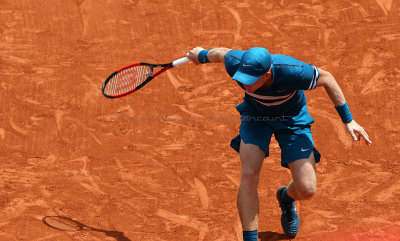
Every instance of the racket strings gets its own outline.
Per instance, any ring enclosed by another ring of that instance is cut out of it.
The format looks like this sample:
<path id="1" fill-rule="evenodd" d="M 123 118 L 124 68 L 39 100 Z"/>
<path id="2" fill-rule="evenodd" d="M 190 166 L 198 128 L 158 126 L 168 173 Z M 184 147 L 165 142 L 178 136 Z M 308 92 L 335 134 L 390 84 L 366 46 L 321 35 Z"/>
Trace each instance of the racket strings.
<path id="1" fill-rule="evenodd" d="M 106 95 L 115 96 L 130 92 L 133 90 L 145 81 L 150 75 L 152 71 L 151 67 L 146 65 L 138 65 L 126 69 L 119 72 L 110 79 L 104 91 Z"/>

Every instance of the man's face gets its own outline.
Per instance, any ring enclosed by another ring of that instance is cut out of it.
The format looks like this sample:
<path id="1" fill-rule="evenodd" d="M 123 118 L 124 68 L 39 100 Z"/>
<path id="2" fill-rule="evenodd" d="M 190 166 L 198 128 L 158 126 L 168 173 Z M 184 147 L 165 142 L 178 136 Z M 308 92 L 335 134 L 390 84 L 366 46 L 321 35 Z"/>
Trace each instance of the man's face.
<path id="1" fill-rule="evenodd" d="M 265 85 L 269 82 L 271 76 L 269 72 L 260 77 L 254 84 L 250 85 L 242 85 L 244 86 L 246 91 L 250 93 L 254 93 L 256 90 Z"/>

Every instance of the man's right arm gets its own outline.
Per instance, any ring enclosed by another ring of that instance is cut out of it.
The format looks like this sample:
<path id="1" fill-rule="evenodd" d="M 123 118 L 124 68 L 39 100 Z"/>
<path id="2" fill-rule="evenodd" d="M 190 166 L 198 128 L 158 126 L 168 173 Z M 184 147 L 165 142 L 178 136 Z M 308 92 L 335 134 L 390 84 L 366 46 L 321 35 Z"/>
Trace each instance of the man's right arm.
<path id="1" fill-rule="evenodd" d="M 227 48 L 220 47 L 216 48 L 213 48 L 208 51 L 207 55 L 207 59 L 208 59 L 210 63 L 223 63 L 224 61 L 225 55 L 232 49 Z M 200 51 L 204 50 L 203 48 L 199 47 L 195 47 L 187 53 L 187 57 L 191 60 L 196 64 L 201 64 L 198 59 L 198 54 L 199 56 Z"/>
<path id="2" fill-rule="evenodd" d="M 320 74 L 317 86 L 324 86 L 325 89 L 332 102 L 336 107 L 340 106 L 347 105 L 344 95 L 341 89 L 332 74 L 319 68 L 318 69 Z M 363 137 L 368 145 L 372 144 L 367 133 L 362 126 L 359 125 L 354 119 L 349 122 L 345 123 L 346 128 L 354 140 L 360 140 L 360 137 Z M 360 136 L 357 138 L 356 133 Z"/>

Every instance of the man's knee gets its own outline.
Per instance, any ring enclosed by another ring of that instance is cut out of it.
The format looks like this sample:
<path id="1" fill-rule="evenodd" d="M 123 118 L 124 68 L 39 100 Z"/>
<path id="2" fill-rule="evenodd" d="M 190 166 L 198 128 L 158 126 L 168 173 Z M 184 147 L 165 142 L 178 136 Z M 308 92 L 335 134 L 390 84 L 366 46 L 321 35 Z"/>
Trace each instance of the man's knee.
<path id="1" fill-rule="evenodd" d="M 257 188 L 259 180 L 259 176 L 260 172 L 259 170 L 245 169 L 243 169 L 241 173 L 241 186 L 248 188 Z"/>
<path id="2" fill-rule="evenodd" d="M 310 183 L 308 184 L 298 185 L 296 188 L 296 190 L 299 196 L 304 200 L 310 199 L 315 195 L 316 191 L 316 184 L 312 183 Z"/>

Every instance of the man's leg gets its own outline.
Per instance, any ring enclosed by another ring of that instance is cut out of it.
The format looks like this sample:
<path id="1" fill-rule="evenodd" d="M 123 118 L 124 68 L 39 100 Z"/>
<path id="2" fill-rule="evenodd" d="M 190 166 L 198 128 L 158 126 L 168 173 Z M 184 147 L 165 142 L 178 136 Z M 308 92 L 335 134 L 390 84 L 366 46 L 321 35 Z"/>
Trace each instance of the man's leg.
<path id="1" fill-rule="evenodd" d="M 242 225 L 243 231 L 253 231 L 258 229 L 259 203 L 258 195 L 257 190 L 259 180 L 259 176 L 263 161 L 265 157 L 265 152 L 255 145 L 251 144 L 245 144 L 242 139 L 240 146 L 240 157 L 242 166 L 241 173 L 241 178 L 240 185 L 237 198 L 237 205 L 240 218 Z"/>
<path id="2" fill-rule="evenodd" d="M 305 200 L 309 199 L 313 197 L 316 191 L 317 183 L 316 172 L 316 168 L 315 159 L 312 151 L 308 158 L 302 159 L 289 163 L 288 165 L 292 175 L 293 180 L 289 183 L 287 191 L 288 196 L 295 200 Z"/>
<path id="3" fill-rule="evenodd" d="M 289 183 L 288 187 L 282 187 L 278 189 L 277 193 L 277 197 L 281 207 L 282 211 L 281 222 L 284 232 L 288 235 L 293 237 L 297 235 L 300 223 L 299 217 L 295 207 L 295 200 L 303 200 L 311 198 L 315 194 L 316 188 L 316 174 L 315 159 L 312 152 L 308 158 L 306 158 L 297 160 L 288 164 L 291 171 L 293 180 Z"/>

